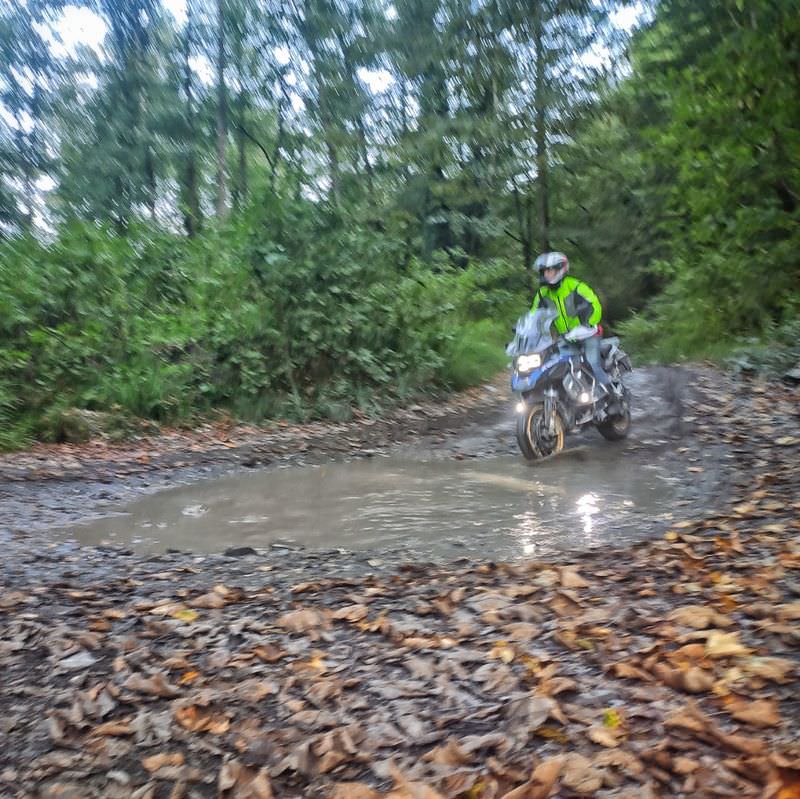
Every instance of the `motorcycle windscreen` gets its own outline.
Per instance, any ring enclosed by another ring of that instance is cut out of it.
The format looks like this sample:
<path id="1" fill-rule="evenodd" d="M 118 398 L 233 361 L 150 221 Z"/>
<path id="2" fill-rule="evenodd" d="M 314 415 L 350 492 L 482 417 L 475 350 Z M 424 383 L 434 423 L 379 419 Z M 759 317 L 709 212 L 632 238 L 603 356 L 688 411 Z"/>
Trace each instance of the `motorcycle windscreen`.
<path id="1" fill-rule="evenodd" d="M 527 313 L 518 319 L 515 329 L 515 337 L 507 349 L 507 354 L 514 356 L 529 353 L 540 352 L 548 348 L 553 343 L 552 326 L 554 321 L 558 316 L 558 312 L 553 309 L 538 308 L 536 311 Z"/>

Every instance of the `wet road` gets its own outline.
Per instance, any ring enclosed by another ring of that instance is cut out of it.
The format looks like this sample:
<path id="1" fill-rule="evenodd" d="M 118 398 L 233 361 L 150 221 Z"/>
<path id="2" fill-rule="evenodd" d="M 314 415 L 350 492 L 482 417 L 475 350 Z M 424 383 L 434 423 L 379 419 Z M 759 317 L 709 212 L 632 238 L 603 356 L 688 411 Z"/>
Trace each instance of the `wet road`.
<path id="1" fill-rule="evenodd" d="M 710 503 L 724 485 L 728 454 L 723 448 L 695 450 L 681 423 L 687 382 L 681 370 L 640 370 L 629 378 L 634 397 L 634 430 L 629 440 L 611 445 L 593 431 L 569 438 L 567 451 L 556 457 L 529 465 L 516 451 L 511 402 L 499 397 L 494 414 L 457 435 L 392 449 L 388 454 L 341 462 L 259 470 L 192 482 L 123 501 L 101 503 L 85 509 L 96 517 L 88 522 L 79 514 L 48 532 L 50 540 L 75 540 L 82 544 L 124 546 L 146 554 L 171 549 L 198 552 L 222 552 L 231 547 L 263 548 L 277 544 L 315 549 L 342 549 L 372 553 L 376 559 L 402 556 L 443 559 L 461 556 L 500 559 L 547 556 L 559 551 L 583 549 L 645 538 L 668 526 L 673 514 Z"/>

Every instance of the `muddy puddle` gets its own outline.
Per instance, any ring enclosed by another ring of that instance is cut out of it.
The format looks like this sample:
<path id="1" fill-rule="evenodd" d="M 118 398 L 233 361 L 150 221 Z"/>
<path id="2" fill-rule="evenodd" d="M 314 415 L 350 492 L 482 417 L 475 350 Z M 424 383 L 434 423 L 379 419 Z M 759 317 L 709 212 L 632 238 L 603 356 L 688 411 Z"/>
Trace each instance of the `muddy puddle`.
<path id="1" fill-rule="evenodd" d="M 377 560 L 385 553 L 446 557 L 466 556 L 501 559 L 542 556 L 561 550 L 596 547 L 607 543 L 643 538 L 658 522 L 663 527 L 681 501 L 682 481 L 665 466 L 635 463 L 609 448 L 584 455 L 579 450 L 530 466 L 518 456 L 501 456 L 479 460 L 420 460 L 386 457 L 246 473 L 169 489 L 107 511 L 118 514 L 55 532 L 53 536 L 87 545 L 123 545 L 143 554 L 171 549 L 199 552 L 222 552 L 231 547 L 263 548 L 276 545 L 369 551 Z"/>

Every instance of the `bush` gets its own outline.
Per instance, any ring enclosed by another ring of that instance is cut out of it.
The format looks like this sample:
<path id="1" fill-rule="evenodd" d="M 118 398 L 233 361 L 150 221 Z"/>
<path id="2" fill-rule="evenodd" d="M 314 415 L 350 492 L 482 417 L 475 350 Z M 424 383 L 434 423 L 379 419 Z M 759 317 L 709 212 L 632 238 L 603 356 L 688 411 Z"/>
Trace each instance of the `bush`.
<path id="1" fill-rule="evenodd" d="M 67 224 L 51 244 L 26 238 L 0 244 L 0 416 L 2 449 L 23 446 L 33 432 L 51 440 L 64 438 L 63 409 L 118 412 L 167 423 L 188 423 L 217 409 L 242 419 L 289 418 L 348 418 L 356 407 L 369 413 L 439 387 L 461 387 L 484 380 L 504 365 L 504 331 L 527 301 L 517 287 L 522 271 L 501 260 L 456 269 L 439 257 L 433 265 L 406 260 L 397 243 L 379 234 L 322 217 L 307 201 L 278 204 L 269 198 L 225 229 L 211 230 L 192 241 L 140 225 L 124 238 L 92 224 Z"/>

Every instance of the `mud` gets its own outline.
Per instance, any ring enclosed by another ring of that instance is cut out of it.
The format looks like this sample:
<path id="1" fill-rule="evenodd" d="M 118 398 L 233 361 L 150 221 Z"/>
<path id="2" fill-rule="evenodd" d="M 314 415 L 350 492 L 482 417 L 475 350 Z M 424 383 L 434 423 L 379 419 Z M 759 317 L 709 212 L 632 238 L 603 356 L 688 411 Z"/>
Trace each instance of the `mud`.
<path id="1" fill-rule="evenodd" d="M 294 445 L 286 436 L 272 452 L 257 440 L 233 451 L 171 453 L 188 465 L 126 463 L 132 474 L 108 470 L 97 480 L 98 465 L 87 462 L 82 480 L 78 469 L 66 469 L 67 478 L 5 480 L 0 486 L 0 534 L 9 545 L 25 543 L 39 550 L 75 546 L 69 542 L 148 554 L 175 550 L 198 553 L 250 552 L 266 549 L 336 554 L 357 553 L 359 563 L 382 567 L 406 560 L 499 559 L 538 557 L 638 540 L 661 533 L 677 513 L 711 508 L 727 491 L 737 456 L 727 446 L 697 447 L 685 409 L 692 397 L 693 373 L 680 367 L 639 369 L 628 379 L 633 395 L 633 430 L 628 440 L 611 445 L 595 431 L 569 436 L 567 449 L 559 456 L 529 465 L 518 453 L 514 436 L 513 402 L 503 388 L 504 378 L 471 394 L 465 411 L 429 417 L 429 425 L 375 425 L 369 419 L 337 436 L 298 434 Z"/>

